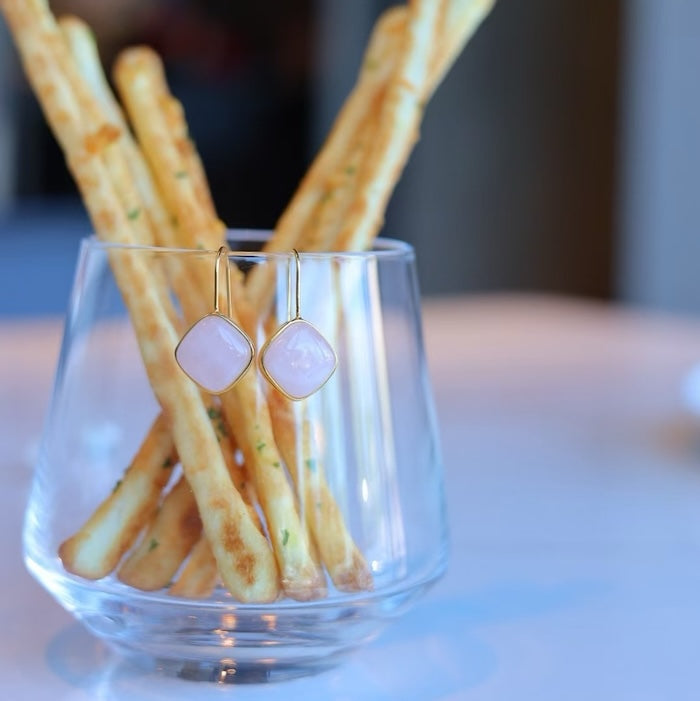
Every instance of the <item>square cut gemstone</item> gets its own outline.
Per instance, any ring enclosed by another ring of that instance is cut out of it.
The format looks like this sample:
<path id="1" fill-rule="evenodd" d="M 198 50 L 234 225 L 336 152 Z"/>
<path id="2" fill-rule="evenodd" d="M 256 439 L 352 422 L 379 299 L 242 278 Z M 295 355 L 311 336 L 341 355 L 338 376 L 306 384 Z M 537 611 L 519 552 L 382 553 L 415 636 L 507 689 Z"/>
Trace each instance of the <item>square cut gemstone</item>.
<path id="1" fill-rule="evenodd" d="M 222 393 L 234 384 L 251 363 L 253 355 L 253 350 L 249 339 L 232 321 L 218 313 L 213 313 L 197 321 L 183 337 L 175 351 L 176 360 L 184 372 L 201 387 L 212 394 Z"/>
<path id="2" fill-rule="evenodd" d="M 295 319 L 283 326 L 268 342 L 263 351 L 260 362 L 265 373 L 273 384 L 291 399 L 302 399 L 316 392 L 333 375 L 337 362 L 336 355 L 329 343 L 313 325 L 302 319 Z"/>

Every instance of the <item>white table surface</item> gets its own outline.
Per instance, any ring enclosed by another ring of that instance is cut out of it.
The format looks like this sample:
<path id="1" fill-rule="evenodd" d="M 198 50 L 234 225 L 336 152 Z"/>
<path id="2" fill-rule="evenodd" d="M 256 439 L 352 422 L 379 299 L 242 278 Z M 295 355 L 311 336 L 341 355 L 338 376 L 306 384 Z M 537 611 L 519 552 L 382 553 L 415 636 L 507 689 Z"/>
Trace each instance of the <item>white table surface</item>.
<path id="1" fill-rule="evenodd" d="M 543 297 L 494 296 L 428 302 L 425 311 L 426 340 L 442 433 L 452 542 L 449 573 L 419 604 L 378 638 L 335 669 L 314 677 L 270 685 L 228 688 L 158 677 L 134 670 L 84 631 L 25 571 L 21 557 L 20 530 L 34 455 L 60 341 L 57 321 L 0 321 L 0 461 L 5 488 L 0 493 L 0 699 L 11 701 L 53 699 L 210 699 L 229 693 L 236 698 L 455 700 L 697 700 L 700 696 L 700 422 L 684 407 L 683 390 L 688 373 L 700 358 L 700 321 L 626 311 L 599 304 Z"/>

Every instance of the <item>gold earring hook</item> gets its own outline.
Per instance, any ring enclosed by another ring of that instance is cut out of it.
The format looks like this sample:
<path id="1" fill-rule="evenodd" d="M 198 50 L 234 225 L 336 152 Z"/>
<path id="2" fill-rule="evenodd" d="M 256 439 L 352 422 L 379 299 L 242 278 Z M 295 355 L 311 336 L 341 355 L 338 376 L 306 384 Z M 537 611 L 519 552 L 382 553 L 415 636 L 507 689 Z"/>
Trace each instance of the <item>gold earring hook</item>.
<path id="1" fill-rule="evenodd" d="M 295 258 L 295 314 L 294 319 L 301 319 L 300 310 L 301 282 L 300 277 L 301 266 L 299 252 L 295 249 L 291 249 Z"/>
<path id="2" fill-rule="evenodd" d="M 222 246 L 219 249 L 216 256 L 214 280 L 214 309 L 215 313 L 220 313 L 219 304 L 220 270 L 220 266 L 222 258 L 225 258 L 226 262 L 226 287 L 227 309 L 228 317 L 231 318 L 231 298 L 230 277 L 229 264 L 226 247 Z"/>

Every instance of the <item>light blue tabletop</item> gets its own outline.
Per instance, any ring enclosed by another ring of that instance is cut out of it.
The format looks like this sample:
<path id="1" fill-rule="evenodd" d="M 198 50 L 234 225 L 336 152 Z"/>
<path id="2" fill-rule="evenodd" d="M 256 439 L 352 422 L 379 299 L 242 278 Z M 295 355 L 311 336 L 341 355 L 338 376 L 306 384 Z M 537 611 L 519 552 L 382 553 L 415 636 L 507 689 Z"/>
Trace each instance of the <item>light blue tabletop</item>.
<path id="1" fill-rule="evenodd" d="M 56 357 L 59 323 L 46 321 L 0 323 L 0 439 L 5 489 L 0 492 L 0 554 L 3 564 L 0 594 L 0 696 L 15 701 L 45 699 L 210 699 L 230 691 L 238 699 L 335 699 L 600 701 L 695 700 L 700 696 L 700 667 L 695 660 L 700 639 L 700 421 L 685 407 L 683 391 L 689 372 L 700 357 L 700 321 L 626 311 L 609 306 L 546 297 L 496 296 L 427 302 L 425 310 L 426 337 L 444 444 L 452 555 L 448 574 L 424 599 L 373 642 L 350 656 L 342 665 L 319 676 L 271 685 L 228 688 L 143 674 L 117 658 L 76 623 L 25 573 L 20 554 L 20 529 L 35 447 Z"/>

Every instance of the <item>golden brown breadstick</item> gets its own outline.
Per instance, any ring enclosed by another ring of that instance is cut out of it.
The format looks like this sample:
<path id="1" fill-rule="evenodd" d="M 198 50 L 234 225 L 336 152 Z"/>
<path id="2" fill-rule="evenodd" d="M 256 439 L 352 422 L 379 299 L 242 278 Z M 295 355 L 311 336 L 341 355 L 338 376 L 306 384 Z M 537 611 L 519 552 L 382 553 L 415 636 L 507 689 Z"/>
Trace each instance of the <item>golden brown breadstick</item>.
<path id="1" fill-rule="evenodd" d="M 205 171 L 198 152 L 190 135 L 183 109 L 182 104 L 170 94 L 161 64 L 152 76 L 157 88 L 157 94 L 161 96 L 161 107 L 174 141 L 184 160 L 186 171 L 196 199 L 199 206 L 210 219 L 218 221 L 216 212 Z"/>
<path id="2" fill-rule="evenodd" d="M 423 100 L 434 36 L 441 11 L 442 2 L 434 0 L 411 0 L 409 7 L 409 18 L 403 44 L 381 108 L 377 130 L 368 159 L 364 162 L 360 172 L 356 196 L 336 240 L 337 247 L 341 250 L 356 250 L 364 248 L 375 236 L 382 224 L 386 204 L 418 135 L 418 126 L 424 105 Z"/>
<path id="3" fill-rule="evenodd" d="M 335 219 L 349 209 L 348 202 L 360 200 L 360 207 L 350 208 L 349 222 L 354 218 L 361 222 L 360 233 L 348 223 L 337 240 L 339 246 L 356 245 L 362 240 L 366 246 L 379 228 L 376 222 L 377 206 L 381 216 L 385 204 L 376 202 L 390 193 L 411 147 L 418 121 L 415 117 L 412 135 L 407 108 L 405 77 L 417 78 L 416 56 L 424 55 L 426 41 L 423 34 L 430 23 L 443 33 L 459 22 L 450 20 L 449 8 L 442 16 L 443 3 L 438 9 L 425 6 L 428 0 L 416 0 L 411 7 L 411 33 L 405 50 L 396 52 L 398 67 L 388 90 L 381 84 L 376 86 L 375 100 L 382 105 L 380 124 L 376 128 L 371 118 L 365 120 L 364 126 L 357 126 L 346 146 L 343 157 L 351 163 L 361 163 L 369 151 L 362 137 L 368 135 L 374 146 L 369 152 L 383 152 L 383 156 L 377 158 L 380 168 L 367 165 L 357 171 L 361 178 L 355 178 L 355 172 L 339 172 L 337 163 L 328 162 L 332 167 L 327 173 L 324 191 L 334 193 L 340 203 L 318 209 L 318 197 L 313 204 L 310 197 L 300 197 L 300 202 L 317 208 L 315 216 L 319 227 L 312 235 L 308 246 L 324 248 L 332 238 Z M 67 94 L 59 96 L 58 103 L 71 108 L 66 112 L 54 112 L 54 127 L 58 132 L 62 120 L 67 120 L 68 135 L 77 137 L 68 143 L 74 147 L 72 151 L 64 145 L 69 163 L 82 189 L 93 197 L 88 207 L 99 232 L 112 231 L 116 225 L 122 223 L 110 207 L 118 200 L 128 213 L 135 200 L 134 189 L 126 176 L 122 156 L 124 149 L 114 147 L 124 140 L 110 123 L 91 104 L 92 97 L 74 77 L 75 69 L 55 47 L 49 46 L 49 55 L 53 50 L 62 71 L 69 77 Z M 279 447 L 275 445 L 271 430 L 269 411 L 260 397 L 259 386 L 244 383 L 224 403 L 228 416 L 237 413 L 244 420 L 238 429 L 243 438 L 243 450 L 253 466 L 252 473 L 264 492 L 262 500 L 270 514 L 267 521 L 273 525 L 271 535 L 286 587 L 300 598 L 308 597 L 309 585 L 302 582 L 304 574 L 317 578 L 308 564 L 314 560 L 313 549 L 303 544 L 305 530 L 298 520 L 293 503 L 280 480 L 271 479 L 264 468 L 268 462 L 290 447 L 278 437 Z M 179 152 L 185 167 L 178 179 L 191 178 L 192 182 L 176 206 L 180 214 L 178 221 L 188 221 L 189 236 L 202 231 L 201 226 L 205 221 L 204 232 L 215 242 L 220 235 L 221 224 L 216 219 L 201 163 L 187 138 L 181 106 L 155 82 L 164 125 L 170 130 L 169 145 L 175 147 L 174 153 Z M 153 386 L 166 409 L 170 391 L 177 395 L 182 388 L 175 382 L 172 388 L 168 384 L 170 368 L 149 367 L 149 359 L 159 358 L 158 343 L 147 335 L 167 331 L 167 296 L 162 293 L 162 285 L 156 284 L 140 307 L 135 293 L 131 296 L 125 293 L 127 304 L 133 304 L 132 315 L 142 308 L 154 312 L 163 312 L 164 319 L 151 318 L 145 313 L 140 326 L 133 322 L 138 334 L 140 329 L 147 337 L 139 340 L 148 371 L 161 379 L 162 385 Z M 114 253 L 111 261 L 119 282 L 141 282 L 143 272 L 129 257 Z M 424 70 L 423 99 L 429 91 L 431 77 L 438 81 L 453 57 L 449 50 L 438 55 L 433 49 L 430 73 Z M 50 44 L 55 38 L 50 22 L 37 10 L 36 0 L 31 0 L 25 19 L 35 12 L 34 18 L 43 21 L 44 39 Z M 95 177 L 99 179 L 102 163 L 82 163 L 96 156 L 102 160 L 111 179 L 109 186 L 103 190 L 93 189 Z M 305 434 L 303 453 L 314 454 L 308 432 L 308 420 L 297 426 L 298 433 L 292 443 Z M 466 7 L 467 0 L 446 0 L 453 10 L 453 18 L 465 17 L 470 14 Z M 123 235 L 126 240 L 147 241 L 140 233 L 149 229 L 137 223 Z M 22 14 L 13 0 L 0 0 L 4 11 L 10 15 L 13 11 L 21 29 Z M 385 141 L 387 124 L 396 119 L 404 123 L 393 140 Z M 87 115 L 82 134 L 70 133 L 71 121 L 82 115 Z M 241 304 L 236 312 L 245 325 L 252 323 L 251 311 Z M 455 46 L 459 32 L 452 32 L 445 44 Z M 321 491 L 320 482 L 315 477 L 312 481 L 316 497 Z M 174 190 L 172 178 L 168 178 L 165 187 L 170 196 Z M 56 96 L 44 95 L 42 101 L 49 105 L 47 112 Z M 325 521 L 334 524 L 333 515 L 325 508 Z M 197 406 L 192 401 L 179 418 Z M 366 197 L 367 187 L 376 201 L 368 202 Z M 491 3 L 475 0 L 470 4 L 486 6 Z M 304 485 L 300 490 L 305 501 L 308 495 Z M 85 123 L 101 125 L 90 131 Z M 177 413 L 173 411 L 172 420 L 177 429 Z M 348 238 L 347 229 L 352 229 L 355 239 Z M 304 547 L 285 548 L 290 542 Z M 184 437 L 176 433 L 176 441 L 187 441 Z M 410 87 L 409 93 L 419 85 L 417 80 Z M 73 97 L 78 106 L 77 111 L 70 99 L 60 100 Z M 254 418 L 254 428 L 249 425 L 251 414 Z M 295 534 L 299 536 L 298 543 L 293 543 Z M 107 205 L 102 209 L 96 209 L 97 205 Z M 269 449 L 265 441 L 264 437 L 269 439 Z M 292 523 L 291 531 L 285 526 Z M 308 223 L 308 207 L 305 216 Z"/>
<path id="4" fill-rule="evenodd" d="M 81 71 L 104 111 L 122 130 L 122 144 L 130 169 L 142 198 L 142 209 L 130 213 L 130 217 L 142 215 L 151 225 L 154 237 L 160 245 L 175 247 L 181 246 L 181 241 L 164 206 L 140 151 L 131 136 L 121 111 L 104 77 L 92 33 L 85 23 L 73 16 L 59 19 L 59 24 L 73 54 L 78 59 Z M 170 570 L 175 570 L 188 551 L 177 544 L 170 549 L 169 540 L 154 537 L 160 543 L 157 552 L 150 551 L 131 562 L 138 562 L 138 568 L 130 567 L 123 570 L 124 581 L 132 578 L 135 586 L 139 580 L 143 588 L 159 588 L 170 580 Z M 168 260 L 168 271 L 184 312 L 185 319 L 189 325 L 212 309 L 210 295 L 201 295 L 196 282 L 179 261 Z M 162 521 L 178 523 L 185 519 L 192 506 L 183 499 L 167 499 L 158 515 Z M 259 516 L 251 504 L 252 486 L 248 480 L 243 496 L 251 516 L 259 527 Z M 236 471 L 239 483 L 246 480 L 241 467 L 231 466 L 224 452 L 230 472 Z M 134 569 L 138 570 L 138 580 L 131 576 Z M 157 575 L 158 569 L 165 574 L 158 580 Z M 180 509 L 181 514 L 174 513 L 173 509 Z M 168 567 L 161 560 L 170 562 Z"/>
<path id="5" fill-rule="evenodd" d="M 376 24 L 364 55 L 361 71 L 356 85 L 344 104 L 325 142 L 276 225 L 274 234 L 264 249 L 271 252 L 287 252 L 294 248 L 303 248 L 299 242 L 314 210 L 325 195 L 327 178 L 336 172 L 346 157 L 349 149 L 356 138 L 359 125 L 365 121 L 379 91 L 383 90 L 385 83 L 393 68 L 394 47 L 404 28 L 406 19 L 406 7 L 393 7 L 383 13 Z M 269 298 L 270 282 L 270 270 L 264 265 L 251 270 L 246 286 L 246 291 L 254 310 L 264 309 Z"/>
<path id="6" fill-rule="evenodd" d="M 179 243 L 173 223 L 163 204 L 144 159 L 132 136 L 123 114 L 109 86 L 103 71 L 92 31 L 82 20 L 73 16 L 60 17 L 58 23 L 82 76 L 103 114 L 113 124 L 117 125 L 121 133 L 118 142 L 120 154 L 128 171 L 123 170 L 124 165 L 120 164 L 119 179 L 132 180 L 139 198 L 126 205 L 129 219 L 150 230 L 150 240 L 160 246 L 177 247 Z M 202 298 L 181 261 L 171 258 L 167 262 L 167 272 L 177 293 L 186 320 L 192 323 L 210 310 L 211 300 Z"/>
<path id="7" fill-rule="evenodd" d="M 216 250 L 225 244 L 225 227 L 215 213 L 199 157 L 193 143 L 186 134 L 187 128 L 181 106 L 170 93 L 165 79 L 161 59 L 148 47 L 135 47 L 120 53 L 114 68 L 115 80 L 141 145 L 153 172 L 170 220 L 177 223 L 172 230 L 172 246 Z M 210 305 L 211 269 L 200 267 L 192 272 L 194 289 L 180 285 L 179 279 L 172 280 L 178 296 L 182 301 L 187 320 L 191 324 L 212 309 L 193 314 L 187 304 L 188 299 L 206 300 Z M 243 300 L 238 291 L 242 281 L 242 274 L 235 266 L 230 272 L 232 289 L 241 306 Z M 221 304 L 226 305 L 222 290 Z M 248 315 L 242 310 L 238 309 L 244 317 Z"/>
<path id="8" fill-rule="evenodd" d="M 304 599 L 319 597 L 325 590 L 325 580 L 313 556 L 313 548 L 306 529 L 296 510 L 294 494 L 286 477 L 272 431 L 270 416 L 255 372 L 248 372 L 222 400 L 224 414 L 246 459 L 246 466 L 254 480 L 256 493 L 264 512 L 285 593 L 293 598 Z M 160 167 L 174 167 L 176 155 L 181 151 L 174 141 L 166 118 L 154 119 L 152 114 L 144 111 L 149 107 L 158 108 L 153 99 L 165 92 L 161 62 L 151 50 L 138 48 L 123 53 L 116 64 L 115 77 L 133 124 L 150 161 Z M 173 194 L 164 197 L 181 222 L 178 230 L 183 245 L 193 245 L 192 232 L 208 224 L 197 207 L 196 198 L 188 175 L 185 185 L 178 191 L 181 196 L 175 196 L 172 177 L 159 180 L 161 187 L 173 189 Z M 248 326 L 245 303 L 240 292 L 240 277 L 234 274 L 231 281 L 234 292 L 233 318 L 242 326 Z M 211 272 L 205 271 L 205 275 L 199 275 L 200 288 L 208 290 L 211 284 Z"/>
<path id="9" fill-rule="evenodd" d="M 305 205 L 305 209 L 300 208 L 295 230 L 303 232 L 297 238 L 296 247 L 301 250 L 344 250 L 352 242 L 335 238 L 348 209 L 357 196 L 356 189 L 360 165 L 367 159 L 369 151 L 376 146 L 373 142 L 379 120 L 377 114 L 382 108 L 388 79 L 395 67 L 406 22 L 406 7 L 397 7 L 387 11 L 376 25 L 357 85 L 338 118 L 342 139 L 336 138 L 335 128 L 315 162 L 321 166 L 316 171 L 316 189 L 313 193 L 307 185 L 310 171 L 279 223 L 270 245 L 270 250 L 284 250 L 284 244 L 294 245 L 291 228 L 285 224 L 296 213 L 294 206 L 297 196 Z M 423 103 L 433 93 L 469 39 L 494 5 L 495 0 L 447 0 L 438 15 L 426 84 L 423 89 Z M 253 270 L 250 279 L 250 299 L 261 299 L 262 270 Z M 380 67 L 369 84 L 363 77 Z M 354 119 L 344 119 L 347 108 Z M 363 247 L 367 247 L 372 236 L 368 236 Z M 362 109 L 360 97 L 366 101 Z M 393 187 L 392 182 L 389 186 L 389 195 Z"/>
<path id="10" fill-rule="evenodd" d="M 85 23 L 73 16 L 59 19 L 59 25 L 74 56 L 78 57 L 81 71 L 104 111 L 122 129 L 122 147 L 143 199 L 143 216 L 139 221 L 150 221 L 153 227 L 153 234 L 161 245 L 177 246 L 180 242 L 176 235 L 158 194 L 153 185 L 150 174 L 138 148 L 131 137 L 121 111 L 113 96 L 102 71 L 92 33 Z M 124 579 L 134 578 L 131 573 L 136 569 L 140 578 L 141 588 L 159 588 L 163 585 L 149 565 L 155 562 L 168 581 L 170 577 L 169 570 L 175 570 L 189 549 L 177 543 L 173 549 L 168 547 L 169 541 L 161 537 L 152 536 L 160 543 L 157 555 L 149 550 L 149 557 L 132 555 L 129 562 L 137 562 L 138 566 L 124 566 L 123 571 Z M 187 319 L 190 324 L 208 311 L 211 300 L 205 302 L 191 278 L 180 265 L 176 272 L 170 264 L 170 272 Z M 168 498 L 159 514 L 159 522 L 174 523 L 188 522 L 188 513 L 194 507 L 183 498 L 178 499 Z M 231 464 L 233 460 L 232 449 L 228 446 L 231 451 L 230 459 L 224 454 L 230 472 L 240 482 L 246 480 L 242 468 Z M 249 514 L 259 526 L 259 518 L 250 501 L 252 487 L 249 482 L 245 489 L 244 499 L 249 506 Z M 138 210 L 130 214 L 130 219 L 135 219 L 142 212 Z M 165 565 L 166 557 L 171 566 Z M 181 513 L 176 513 L 174 509 L 180 509 Z"/>
<path id="11" fill-rule="evenodd" d="M 347 213 L 353 202 L 356 191 L 359 172 L 371 146 L 376 129 L 376 120 L 372 116 L 359 126 L 357 137 L 334 172 L 326 180 L 323 197 L 319 201 L 308 222 L 298 243 L 299 250 L 310 251 L 334 250 L 337 234 Z"/>
<path id="12" fill-rule="evenodd" d="M 320 550 L 322 558 L 336 586 L 342 589 L 367 588 L 371 586 L 371 576 L 362 556 L 348 533 L 336 502 L 331 496 L 322 473 L 322 467 L 311 446 L 308 421 L 297 424 L 291 414 L 291 405 L 277 393 L 271 395 L 271 406 L 276 438 L 299 489 L 298 475 L 293 468 L 300 464 L 313 464 L 317 469 L 305 479 L 301 488 L 305 493 L 306 517 Z M 317 206 L 314 214 L 307 223 L 305 236 L 301 238 L 300 248 L 316 250 L 341 249 L 350 245 L 352 241 L 333 240 L 334 233 L 339 228 L 349 204 L 356 195 L 356 174 L 369 149 L 377 129 L 375 116 L 370 115 L 364 124 L 354 124 L 357 134 L 348 152 L 330 175 L 326 172 L 325 195 Z M 431 72 L 428 78 L 429 87 L 424 91 L 416 87 L 416 94 L 432 93 L 461 49 L 494 2 L 479 0 L 449 0 L 447 9 L 428 20 L 434 24 L 439 35 L 434 44 Z M 400 41 L 385 44 L 385 50 L 389 55 L 386 65 L 394 65 L 392 53 L 398 53 Z M 385 96 L 381 89 L 376 90 L 374 111 L 378 111 Z M 296 455 L 296 447 L 301 433 L 302 456 Z M 415 42 L 416 50 L 426 51 L 430 48 Z M 368 235 L 367 245 L 377 230 L 377 226 L 373 233 Z M 389 183 L 389 193 L 393 188 L 393 183 Z M 414 77 L 418 85 L 421 79 Z"/>
<path id="13" fill-rule="evenodd" d="M 494 6 L 496 0 L 447 0 L 445 10 L 439 24 L 437 41 L 435 41 L 430 63 L 428 80 L 425 93 L 426 98 L 430 97 L 437 88 L 450 68 L 478 27 Z"/>
<path id="14" fill-rule="evenodd" d="M 121 480 L 117 482 L 112 492 L 77 532 L 60 546 L 59 555 L 66 569 L 73 573 L 89 579 L 97 579 L 105 576 L 111 572 L 147 523 L 156 509 L 161 491 L 170 478 L 171 470 L 176 461 L 170 429 L 163 415 L 157 418 L 148 434 L 148 438 L 141 446 Z"/>
<path id="15" fill-rule="evenodd" d="M 245 457 L 245 465 L 254 478 L 256 492 L 265 516 L 268 532 L 278 564 L 283 591 L 290 597 L 300 600 L 316 599 L 326 593 L 325 580 L 315 557 L 315 553 L 306 528 L 297 511 L 295 496 L 289 484 L 272 428 L 272 420 L 256 373 L 249 372 L 229 392 L 222 396 L 222 405 L 237 442 Z"/>
<path id="16" fill-rule="evenodd" d="M 276 566 L 268 545 L 250 519 L 244 503 L 232 485 L 203 403 L 196 388 L 178 372 L 172 351 L 178 340 L 146 262 L 130 249 L 110 251 L 110 263 L 130 314 L 151 384 L 171 423 L 174 439 L 186 475 L 195 494 L 221 575 L 232 594 L 243 600 L 266 601 L 277 597 Z M 46 5 L 38 0 L 1 0 L 1 7 L 11 28 L 29 79 L 66 157 L 99 236 L 105 240 L 131 244 L 135 239 L 130 223 L 113 189 L 108 172 L 99 158 L 89 148 L 89 131 L 84 126 L 73 89 L 59 69 L 71 60 L 62 37 Z"/>
<path id="17" fill-rule="evenodd" d="M 167 586 L 200 536 L 202 528 L 196 502 L 186 479 L 183 475 L 165 497 L 155 518 L 146 530 L 138 546 L 120 566 L 117 575 L 122 582 L 143 590 L 156 590 Z"/>
<path id="18" fill-rule="evenodd" d="M 188 138 L 177 138 L 171 131 L 171 124 L 181 121 L 181 105 L 166 91 L 161 60 L 155 52 L 147 47 L 135 47 L 121 52 L 114 66 L 114 77 L 118 90 L 168 209 L 177 215 L 177 228 L 185 230 L 187 236 L 194 240 L 193 246 L 216 251 L 221 244 L 226 226 L 207 209 L 201 206 L 201 192 L 204 186 L 199 179 L 201 174 L 197 168 L 192 170 L 194 146 Z"/>
<path id="19" fill-rule="evenodd" d="M 215 560 L 208 541 L 203 535 L 194 546 L 182 570 L 178 575 L 176 580 L 168 589 L 169 595 L 190 598 L 208 598 L 215 588 L 218 578 L 218 572 Z"/>
<path id="20" fill-rule="evenodd" d="M 216 563 L 206 536 L 202 535 L 193 548 L 182 570 L 168 592 L 175 596 L 198 598 L 205 598 L 211 594 L 219 578 Z M 220 409 L 216 407 L 211 407 L 209 413 L 216 430 L 232 480 L 246 502 L 251 518 L 262 533 L 263 528 L 255 507 L 257 501 L 253 484 L 244 467 L 236 462 L 234 445 L 231 440 L 230 431 L 224 422 Z"/>
<path id="21" fill-rule="evenodd" d="M 230 427 L 227 423 L 220 404 L 209 407 L 209 415 L 216 432 L 220 445 L 231 479 L 247 506 L 251 519 L 260 531 L 264 531 L 257 509 L 258 500 L 253 479 L 244 463 L 237 462 L 236 455 L 237 451 L 236 446 Z"/>
<path id="22" fill-rule="evenodd" d="M 313 427 L 304 404 L 296 405 L 273 389 L 268 396 L 274 419 L 274 430 L 284 458 L 297 487 L 305 518 L 312 533 L 323 562 L 336 588 L 345 591 L 370 590 L 373 586 L 371 573 L 364 558 L 348 530 L 343 516 L 325 480 L 323 464 L 313 437 Z M 295 415 L 295 409 L 301 414 L 299 420 Z"/>

